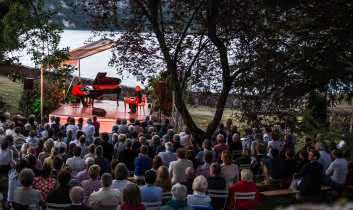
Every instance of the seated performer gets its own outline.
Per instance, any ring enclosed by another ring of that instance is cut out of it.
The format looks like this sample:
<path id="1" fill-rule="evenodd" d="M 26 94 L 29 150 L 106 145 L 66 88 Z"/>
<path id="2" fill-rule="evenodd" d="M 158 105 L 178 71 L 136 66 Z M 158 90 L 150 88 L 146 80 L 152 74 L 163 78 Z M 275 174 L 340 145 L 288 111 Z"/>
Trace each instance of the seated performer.
<path id="1" fill-rule="evenodd" d="M 141 88 L 138 86 L 136 86 L 135 101 L 135 103 L 131 103 L 129 104 L 130 112 L 128 113 L 136 113 L 136 108 L 138 103 L 141 103 L 142 99 L 142 97 Z"/>
<path id="2" fill-rule="evenodd" d="M 73 96 L 74 95 L 76 98 L 78 102 L 80 100 L 85 107 L 86 105 L 84 98 L 85 92 L 80 90 L 81 86 L 82 88 L 82 84 L 80 81 L 75 85 L 74 85 L 71 92 Z"/>

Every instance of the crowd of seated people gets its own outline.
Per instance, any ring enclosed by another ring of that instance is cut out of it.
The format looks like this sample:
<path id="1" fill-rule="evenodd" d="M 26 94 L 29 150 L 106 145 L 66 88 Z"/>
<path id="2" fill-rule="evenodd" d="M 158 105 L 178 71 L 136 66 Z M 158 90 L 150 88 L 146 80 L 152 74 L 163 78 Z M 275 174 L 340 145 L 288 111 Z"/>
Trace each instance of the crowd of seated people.
<path id="1" fill-rule="evenodd" d="M 161 125 L 147 118 L 144 122 L 135 121 L 117 120 L 110 133 L 99 133 L 99 120 L 95 117 L 86 121 L 69 118 L 65 124 L 60 124 L 60 118 L 55 117 L 42 126 L 37 123 L 33 115 L 25 118 L 4 113 L 0 120 L 0 173 L 8 179 L 8 189 L 0 191 L 6 199 L 6 208 L 12 207 L 16 209 L 26 208 L 35 209 L 45 208 L 66 209 L 113 209 L 130 210 L 149 209 L 154 202 L 162 209 L 253 209 L 259 201 L 259 191 L 254 181 L 262 181 L 266 184 L 290 187 L 299 190 L 301 199 L 310 198 L 319 195 L 321 184 L 329 185 L 341 195 L 346 182 L 352 182 L 352 164 L 348 164 L 344 156 L 346 151 L 342 142 L 329 152 L 328 147 L 319 135 L 315 142 L 306 136 L 303 147 L 295 153 L 296 137 L 292 130 L 275 126 L 258 129 L 246 128 L 243 137 L 229 118 L 225 124 L 221 123 L 211 138 L 198 142 L 187 128 L 178 134 L 167 120 Z M 252 195 L 251 199 L 236 201 L 237 194 L 246 192 Z M 225 196 L 212 196 L 212 192 L 219 192 Z"/>

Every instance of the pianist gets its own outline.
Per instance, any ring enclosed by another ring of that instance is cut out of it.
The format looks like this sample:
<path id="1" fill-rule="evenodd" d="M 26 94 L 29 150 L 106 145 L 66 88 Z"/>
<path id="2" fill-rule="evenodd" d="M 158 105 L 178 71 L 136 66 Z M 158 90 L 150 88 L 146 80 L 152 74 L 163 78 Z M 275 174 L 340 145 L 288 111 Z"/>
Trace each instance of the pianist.
<path id="1" fill-rule="evenodd" d="M 138 103 L 141 103 L 142 99 L 142 97 L 141 88 L 138 86 L 136 86 L 135 101 L 134 103 L 130 103 L 129 105 L 130 111 L 129 113 L 136 113 L 136 108 Z"/>
<path id="2" fill-rule="evenodd" d="M 86 105 L 84 98 L 85 92 L 80 90 L 81 86 L 82 88 L 82 84 L 80 81 L 75 85 L 74 85 L 71 92 L 72 92 L 72 96 L 73 94 L 76 98 L 78 102 L 80 100 L 82 102 L 83 106 L 87 106 Z"/>

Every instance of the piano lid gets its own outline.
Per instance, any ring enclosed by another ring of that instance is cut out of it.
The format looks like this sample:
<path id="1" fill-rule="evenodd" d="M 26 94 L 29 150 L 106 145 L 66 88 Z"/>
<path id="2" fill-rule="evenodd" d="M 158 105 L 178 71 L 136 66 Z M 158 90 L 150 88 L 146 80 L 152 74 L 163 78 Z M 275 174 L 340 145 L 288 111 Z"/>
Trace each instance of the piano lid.
<path id="1" fill-rule="evenodd" d="M 121 83 L 121 79 L 117 78 L 110 77 L 106 77 L 107 73 L 108 72 L 99 72 L 96 77 L 92 85 L 94 87 L 100 86 L 98 87 L 106 86 L 106 88 L 110 87 L 111 88 L 115 86 L 117 86 Z M 105 89 L 104 87 L 103 89 Z"/>

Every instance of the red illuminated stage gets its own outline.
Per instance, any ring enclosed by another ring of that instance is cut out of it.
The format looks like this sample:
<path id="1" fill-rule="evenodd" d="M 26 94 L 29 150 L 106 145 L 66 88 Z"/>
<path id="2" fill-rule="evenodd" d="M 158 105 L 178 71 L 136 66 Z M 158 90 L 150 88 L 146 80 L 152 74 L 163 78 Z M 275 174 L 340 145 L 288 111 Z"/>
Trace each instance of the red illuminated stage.
<path id="1" fill-rule="evenodd" d="M 99 110 L 104 109 L 106 113 L 104 117 L 97 116 L 98 120 L 101 123 L 100 132 L 112 132 L 112 127 L 115 123 L 117 118 L 129 120 L 131 117 L 137 120 L 144 121 L 149 114 L 150 114 L 150 110 L 146 102 L 143 107 L 138 107 L 137 112 L 135 113 L 129 114 L 129 107 L 128 105 L 125 112 L 124 101 L 119 101 L 119 107 L 116 101 L 104 100 L 95 100 L 94 104 L 94 108 Z M 72 117 L 76 120 L 82 117 L 85 121 L 93 116 L 92 111 L 92 107 L 83 107 L 82 104 L 78 105 L 67 104 L 63 104 L 63 105 L 49 115 L 49 120 L 51 116 L 61 117 L 61 124 L 65 124 L 68 117 Z"/>

